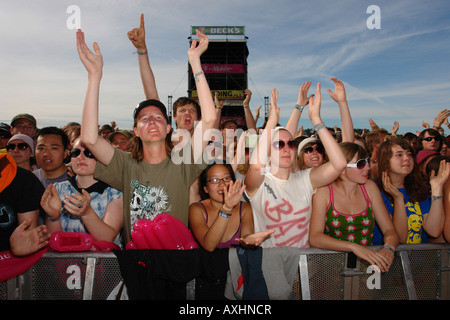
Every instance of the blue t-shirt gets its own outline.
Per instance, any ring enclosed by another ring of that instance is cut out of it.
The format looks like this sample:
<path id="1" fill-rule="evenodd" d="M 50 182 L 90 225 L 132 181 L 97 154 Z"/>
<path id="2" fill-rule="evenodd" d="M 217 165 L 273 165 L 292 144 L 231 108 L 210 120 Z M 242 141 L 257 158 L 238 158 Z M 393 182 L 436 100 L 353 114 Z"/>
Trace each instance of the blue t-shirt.
<path id="1" fill-rule="evenodd" d="M 406 192 L 406 188 L 398 188 L 403 193 L 405 204 L 406 209 L 406 213 L 408 217 L 408 234 L 407 243 L 411 244 L 428 243 L 428 238 L 426 232 L 424 232 L 423 227 L 423 223 L 424 215 L 429 213 L 431 204 L 431 202 L 429 198 L 423 201 L 412 203 L 410 201 L 410 197 Z M 374 229 L 373 245 L 383 245 L 383 236 L 380 231 L 377 224 Z M 392 215 L 394 210 L 393 204 L 391 204 L 388 198 L 381 192 L 382 197 L 388 212 Z"/>

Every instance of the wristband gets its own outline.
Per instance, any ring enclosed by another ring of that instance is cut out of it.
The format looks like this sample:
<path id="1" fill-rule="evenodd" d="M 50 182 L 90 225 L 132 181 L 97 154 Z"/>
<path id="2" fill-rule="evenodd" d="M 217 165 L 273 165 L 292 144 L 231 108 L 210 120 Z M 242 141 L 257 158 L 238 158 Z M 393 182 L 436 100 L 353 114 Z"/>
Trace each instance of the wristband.
<path id="1" fill-rule="evenodd" d="M 222 206 L 220 210 L 222 212 L 228 215 L 231 215 L 233 210 L 234 209 L 227 209 L 223 207 L 225 206 Z"/>
<path id="2" fill-rule="evenodd" d="M 227 219 L 229 219 L 230 215 L 231 214 L 227 214 L 221 211 L 219 211 L 219 215 L 224 218 Z"/>
<path id="3" fill-rule="evenodd" d="M 314 127 L 314 131 L 317 132 L 322 129 L 326 127 L 324 123 L 322 121 L 321 123 L 315 124 Z"/>
<path id="4" fill-rule="evenodd" d="M 392 247 L 385 245 L 382 246 L 382 247 L 391 251 L 394 253 L 395 253 L 395 251 Z"/>
<path id="5" fill-rule="evenodd" d="M 200 81 L 199 80 L 198 76 L 202 75 L 203 74 L 205 73 L 202 71 L 200 71 L 196 73 L 195 72 L 194 77 L 196 82 Z"/>
<path id="6" fill-rule="evenodd" d="M 443 198 L 442 194 L 441 196 L 436 196 L 432 195 L 431 197 L 431 201 L 433 201 L 443 199 Z"/>
<path id="7" fill-rule="evenodd" d="M 60 216 L 56 217 L 58 218 L 53 219 L 49 216 L 47 214 L 47 219 L 51 222 L 55 222 L 59 220 L 60 218 Z"/>
<path id="8" fill-rule="evenodd" d="M 139 54 L 137 55 L 144 55 L 148 54 L 148 51 L 143 52 L 135 51 Z"/>
<path id="9" fill-rule="evenodd" d="M 302 106 L 298 104 L 296 104 L 295 107 L 295 109 L 300 110 L 298 111 L 302 112 L 305 106 Z"/>

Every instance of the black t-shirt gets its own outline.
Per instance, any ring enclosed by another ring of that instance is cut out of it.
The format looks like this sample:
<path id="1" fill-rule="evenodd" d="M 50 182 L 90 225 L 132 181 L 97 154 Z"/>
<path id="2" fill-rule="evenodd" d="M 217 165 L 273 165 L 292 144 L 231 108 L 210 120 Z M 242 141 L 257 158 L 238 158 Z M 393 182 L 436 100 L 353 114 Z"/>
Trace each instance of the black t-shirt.
<path id="1" fill-rule="evenodd" d="M 40 201 L 45 188 L 42 185 L 35 175 L 30 171 L 17 167 L 17 172 L 15 177 L 9 186 L 4 189 L 0 194 L 0 251 L 8 250 L 10 249 L 9 238 L 18 225 L 18 214 L 36 210 L 40 210 Z"/>

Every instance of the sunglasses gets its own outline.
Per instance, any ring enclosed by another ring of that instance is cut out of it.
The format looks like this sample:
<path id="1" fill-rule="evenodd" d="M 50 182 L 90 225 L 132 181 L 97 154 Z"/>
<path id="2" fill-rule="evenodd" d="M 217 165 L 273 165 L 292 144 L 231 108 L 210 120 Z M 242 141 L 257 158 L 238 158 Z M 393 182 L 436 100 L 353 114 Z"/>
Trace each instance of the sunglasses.
<path id="1" fill-rule="evenodd" d="M 318 153 L 323 155 L 325 152 L 324 148 L 320 146 L 309 146 L 311 147 L 307 147 L 303 149 L 303 152 L 307 154 L 309 154 L 313 152 L 314 150 Z"/>
<path id="2" fill-rule="evenodd" d="M 27 143 L 20 143 L 16 144 L 12 143 L 6 146 L 7 151 L 15 150 L 16 148 L 16 147 L 20 150 L 24 150 L 30 147 L 29 146 Z"/>
<path id="3" fill-rule="evenodd" d="M 75 158 L 79 156 L 81 154 L 81 150 L 77 148 L 73 149 L 70 152 L 71 157 Z M 87 149 L 84 149 L 83 153 L 85 157 L 92 159 L 94 159 L 95 158 L 93 154 Z"/>
<path id="4" fill-rule="evenodd" d="M 347 167 L 352 168 L 358 168 L 356 169 L 360 170 L 364 169 L 368 164 L 370 167 L 370 163 L 369 158 L 364 158 L 366 159 L 362 159 L 358 160 L 356 163 L 351 164 L 347 164 Z"/>
<path id="5" fill-rule="evenodd" d="M 440 139 L 436 137 L 427 137 L 422 139 L 425 141 L 430 142 L 433 140 L 437 141 Z"/>
<path id="6" fill-rule="evenodd" d="M 231 177 L 227 176 L 229 177 L 220 178 L 222 179 L 218 178 L 213 178 L 209 180 L 206 180 L 210 183 L 213 184 L 219 184 L 222 180 L 225 183 L 231 182 Z"/>
<path id="7" fill-rule="evenodd" d="M 276 141 L 272 143 L 273 148 L 278 150 L 283 149 L 286 145 L 287 144 L 289 148 L 294 149 L 295 149 L 298 147 L 299 143 L 297 140 L 291 140 L 286 143 L 285 141 L 279 140 L 281 141 Z"/>

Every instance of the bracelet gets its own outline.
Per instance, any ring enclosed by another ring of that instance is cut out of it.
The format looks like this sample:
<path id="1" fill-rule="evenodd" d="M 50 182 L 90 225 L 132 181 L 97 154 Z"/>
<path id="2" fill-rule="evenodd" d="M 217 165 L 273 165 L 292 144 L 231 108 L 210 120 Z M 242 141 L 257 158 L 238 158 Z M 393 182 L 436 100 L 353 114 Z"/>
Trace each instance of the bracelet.
<path id="1" fill-rule="evenodd" d="M 302 106 L 298 104 L 296 104 L 295 107 L 295 109 L 300 110 L 298 111 L 302 112 L 305 106 Z"/>
<path id="2" fill-rule="evenodd" d="M 322 122 L 320 123 L 319 123 L 315 125 L 314 126 L 314 131 L 317 132 L 322 129 L 326 127 L 324 123 Z"/>
<path id="3" fill-rule="evenodd" d="M 249 106 L 245 106 L 244 104 L 243 108 L 249 108 Z"/>
<path id="4" fill-rule="evenodd" d="M 196 82 L 200 81 L 199 80 L 198 76 L 200 76 L 200 75 L 205 73 L 202 71 L 198 71 L 200 72 L 195 73 L 194 77 Z"/>
<path id="5" fill-rule="evenodd" d="M 432 195 L 431 197 L 431 201 L 433 201 L 443 199 L 443 198 L 442 194 L 441 196 L 436 196 Z"/>
<path id="6" fill-rule="evenodd" d="M 137 55 L 144 55 L 148 54 L 148 51 L 143 52 L 135 51 L 139 54 Z"/>
<path id="7" fill-rule="evenodd" d="M 47 215 L 47 219 L 51 222 L 55 222 L 59 220 L 60 220 L 60 216 L 58 216 L 58 217 L 54 219 L 50 218 L 51 217 Z"/>
<path id="8" fill-rule="evenodd" d="M 230 215 L 231 214 L 227 214 L 223 212 L 221 211 L 223 210 L 219 211 L 219 215 L 224 218 L 227 219 L 229 219 Z"/>
<path id="9" fill-rule="evenodd" d="M 234 209 L 225 209 L 223 205 L 220 210 L 222 212 L 226 214 L 231 215 L 233 210 Z"/>
<path id="10" fill-rule="evenodd" d="M 382 246 L 382 247 L 391 251 L 394 253 L 395 253 L 395 251 L 392 247 L 385 245 Z"/>

